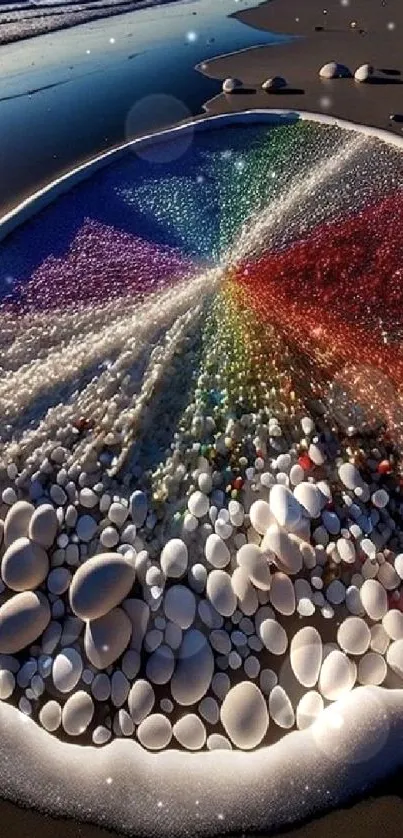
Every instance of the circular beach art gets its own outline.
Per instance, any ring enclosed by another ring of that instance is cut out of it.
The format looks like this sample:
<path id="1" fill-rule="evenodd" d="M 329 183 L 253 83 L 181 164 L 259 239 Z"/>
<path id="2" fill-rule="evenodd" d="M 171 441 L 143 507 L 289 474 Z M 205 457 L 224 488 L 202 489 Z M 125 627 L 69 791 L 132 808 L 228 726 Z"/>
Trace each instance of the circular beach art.
<path id="1" fill-rule="evenodd" d="M 403 156 L 399 148 L 373 136 L 333 124 L 285 116 L 266 122 L 211 120 L 211 130 L 196 130 L 178 160 L 175 132 L 137 156 L 134 147 L 91 174 L 8 236 L 1 245 L 1 472 L 0 696 L 47 731 L 71 742 L 101 746 L 116 738 L 129 737 L 148 750 L 254 749 L 311 727 L 321 750 L 323 709 L 360 686 L 403 688 L 402 386 L 403 382 Z"/>

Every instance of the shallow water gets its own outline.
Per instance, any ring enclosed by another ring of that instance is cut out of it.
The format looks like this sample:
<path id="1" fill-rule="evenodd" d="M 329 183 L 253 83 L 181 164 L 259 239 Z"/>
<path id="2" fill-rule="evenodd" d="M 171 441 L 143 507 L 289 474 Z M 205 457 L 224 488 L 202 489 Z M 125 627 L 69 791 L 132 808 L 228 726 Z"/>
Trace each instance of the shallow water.
<path id="1" fill-rule="evenodd" d="M 201 111 L 204 102 L 219 91 L 220 85 L 194 70 L 194 66 L 205 58 L 262 43 L 278 42 L 281 38 L 249 28 L 228 15 L 239 8 L 255 5 L 253 0 L 236 3 L 232 0 L 188 0 L 166 6 L 146 9 L 1 47 L 0 114 L 0 212 L 10 207 L 56 175 L 100 151 L 139 134 L 186 118 Z"/>

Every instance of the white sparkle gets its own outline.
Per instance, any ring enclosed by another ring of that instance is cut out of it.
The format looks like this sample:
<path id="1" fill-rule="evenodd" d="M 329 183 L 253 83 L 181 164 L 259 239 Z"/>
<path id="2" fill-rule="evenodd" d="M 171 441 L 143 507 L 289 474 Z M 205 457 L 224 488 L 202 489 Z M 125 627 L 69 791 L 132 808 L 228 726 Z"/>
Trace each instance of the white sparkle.
<path id="1" fill-rule="evenodd" d="M 91 50 L 89 49 L 87 49 L 86 52 L 87 55 L 91 54 Z"/>
<path id="2" fill-rule="evenodd" d="M 113 781 L 112 777 L 107 777 L 106 779 L 106 783 L 107 785 L 111 785 Z"/>
<path id="3" fill-rule="evenodd" d="M 186 38 L 189 43 L 193 43 L 197 41 L 198 37 L 197 33 L 194 31 L 189 31 L 186 36 Z"/>
<path id="4" fill-rule="evenodd" d="M 115 38 L 111 37 L 109 40 L 110 45 L 111 44 L 115 44 Z"/>
<path id="5" fill-rule="evenodd" d="M 387 23 L 387 28 L 389 31 L 393 31 L 396 27 L 396 26 L 395 22 L 391 21 Z"/>

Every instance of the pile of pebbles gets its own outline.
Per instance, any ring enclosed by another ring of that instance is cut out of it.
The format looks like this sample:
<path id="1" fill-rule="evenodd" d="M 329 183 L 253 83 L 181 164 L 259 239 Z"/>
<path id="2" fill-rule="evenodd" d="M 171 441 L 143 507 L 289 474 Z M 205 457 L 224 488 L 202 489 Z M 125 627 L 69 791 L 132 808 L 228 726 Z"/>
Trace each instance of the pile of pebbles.
<path id="1" fill-rule="evenodd" d="M 301 730 L 311 725 L 325 707 L 360 684 L 403 687 L 403 553 L 401 484 L 391 451 L 384 442 L 365 440 L 352 428 L 344 438 L 307 414 L 283 421 L 260 410 L 229 419 L 222 432 L 212 416 L 199 417 L 194 404 L 160 468 L 122 481 L 111 477 L 106 467 L 118 453 L 115 440 L 104 439 L 98 449 L 87 446 L 85 461 L 75 462 L 73 425 L 61 433 L 63 439 L 21 462 L 17 458 L 1 467 L 0 699 L 10 701 L 50 732 L 101 746 L 115 737 L 132 737 L 150 751 L 172 746 L 189 750 L 229 748 L 251 749 L 270 742 L 295 727 Z"/>

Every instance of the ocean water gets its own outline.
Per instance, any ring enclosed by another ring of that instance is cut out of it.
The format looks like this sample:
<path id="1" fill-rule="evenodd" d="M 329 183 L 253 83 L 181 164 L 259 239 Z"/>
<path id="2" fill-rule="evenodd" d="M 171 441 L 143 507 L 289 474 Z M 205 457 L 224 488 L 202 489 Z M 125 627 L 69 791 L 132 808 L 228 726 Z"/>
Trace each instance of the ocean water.
<path id="1" fill-rule="evenodd" d="M 240 3 L 230 0 L 187 0 L 150 8 L 1 47 L 0 112 L 0 212 L 10 208 L 45 183 L 82 161 L 133 136 L 182 120 L 201 111 L 204 102 L 219 91 L 220 84 L 204 77 L 194 69 L 196 64 L 209 57 L 258 44 L 277 42 L 282 38 L 246 26 L 228 15 L 241 8 L 256 5 L 255 0 L 244 0 Z"/>

